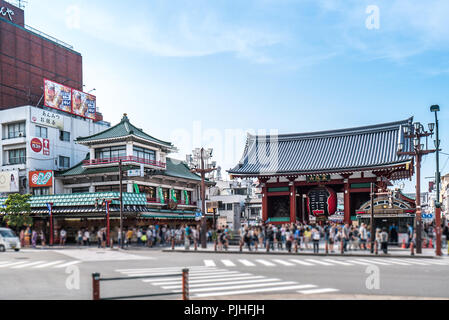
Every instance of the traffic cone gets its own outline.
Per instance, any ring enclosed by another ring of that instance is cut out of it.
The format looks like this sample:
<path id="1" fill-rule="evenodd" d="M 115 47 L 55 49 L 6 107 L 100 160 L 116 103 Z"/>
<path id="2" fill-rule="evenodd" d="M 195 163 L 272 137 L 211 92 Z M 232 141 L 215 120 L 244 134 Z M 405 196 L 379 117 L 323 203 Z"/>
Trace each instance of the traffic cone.
<path id="1" fill-rule="evenodd" d="M 429 248 L 433 248 L 433 245 L 431 237 L 429 240 L 428 247 Z"/>
<path id="2" fill-rule="evenodd" d="M 406 243 L 404 238 L 402 244 L 402 249 L 406 249 Z"/>

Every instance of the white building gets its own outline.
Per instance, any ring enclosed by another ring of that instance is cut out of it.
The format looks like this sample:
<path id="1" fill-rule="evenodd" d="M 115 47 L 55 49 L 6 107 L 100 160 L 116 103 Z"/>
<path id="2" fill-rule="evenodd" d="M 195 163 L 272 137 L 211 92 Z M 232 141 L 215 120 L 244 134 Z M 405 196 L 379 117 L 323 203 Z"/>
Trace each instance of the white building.
<path id="1" fill-rule="evenodd" d="M 61 111 L 48 108 L 40 108 L 32 106 L 23 106 L 0 111 L 0 149 L 0 194 L 7 194 L 13 192 L 40 194 L 53 194 L 55 190 L 54 181 L 54 171 L 70 168 L 70 167 L 84 159 L 89 149 L 85 146 L 77 144 L 74 141 L 77 137 L 91 135 L 107 129 L 110 125 L 102 121 L 98 122 L 65 113 Z"/>

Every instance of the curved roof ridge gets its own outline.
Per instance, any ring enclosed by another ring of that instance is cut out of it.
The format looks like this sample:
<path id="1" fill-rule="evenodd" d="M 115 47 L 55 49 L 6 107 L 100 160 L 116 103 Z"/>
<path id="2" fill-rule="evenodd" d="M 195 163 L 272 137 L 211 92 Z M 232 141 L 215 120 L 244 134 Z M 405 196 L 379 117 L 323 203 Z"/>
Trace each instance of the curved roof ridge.
<path id="1" fill-rule="evenodd" d="M 369 132 L 382 131 L 388 129 L 393 129 L 398 126 L 403 125 L 407 123 L 411 123 L 413 120 L 413 116 L 407 119 L 398 121 L 379 124 L 363 126 L 330 130 L 312 132 L 296 133 L 280 134 L 276 136 L 278 140 L 287 140 L 301 138 L 314 138 L 325 137 L 329 136 L 350 135 L 363 134 Z M 268 135 L 254 135 L 248 134 L 248 139 L 262 138 L 260 139 L 266 138 L 271 136 Z"/>

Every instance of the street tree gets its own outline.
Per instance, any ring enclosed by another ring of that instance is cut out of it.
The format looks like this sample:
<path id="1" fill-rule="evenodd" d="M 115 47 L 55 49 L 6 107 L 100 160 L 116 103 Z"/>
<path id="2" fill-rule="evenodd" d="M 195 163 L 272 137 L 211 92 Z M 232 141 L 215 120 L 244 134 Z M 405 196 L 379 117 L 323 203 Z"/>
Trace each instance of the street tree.
<path id="1" fill-rule="evenodd" d="M 5 202 L 4 206 L 0 209 L 3 214 L 3 220 L 8 226 L 16 228 L 19 227 L 32 225 L 32 219 L 30 215 L 31 207 L 29 201 L 31 194 L 20 195 L 22 194 L 10 194 Z"/>

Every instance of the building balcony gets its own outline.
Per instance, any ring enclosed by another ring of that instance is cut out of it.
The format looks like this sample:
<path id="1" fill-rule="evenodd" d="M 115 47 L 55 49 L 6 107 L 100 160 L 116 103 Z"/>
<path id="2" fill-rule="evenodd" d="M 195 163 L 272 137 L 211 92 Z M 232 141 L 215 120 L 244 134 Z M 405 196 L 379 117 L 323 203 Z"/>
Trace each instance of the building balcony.
<path id="1" fill-rule="evenodd" d="M 119 161 L 121 160 L 123 164 L 132 164 L 139 165 L 143 164 L 145 166 L 151 167 L 159 169 L 166 169 L 166 163 L 159 161 L 140 158 L 133 156 L 124 156 L 120 157 L 106 158 L 97 159 L 83 160 L 83 167 L 112 166 L 118 165 Z"/>
<path id="2" fill-rule="evenodd" d="M 147 203 L 151 205 L 153 204 L 156 205 L 166 205 L 168 202 L 168 200 L 166 200 L 165 199 L 164 204 L 162 204 L 160 198 L 147 198 Z M 187 205 L 185 200 L 180 200 L 176 202 L 178 206 L 183 206 L 196 207 L 197 205 L 197 203 L 196 202 L 192 202 L 190 201 Z"/>

